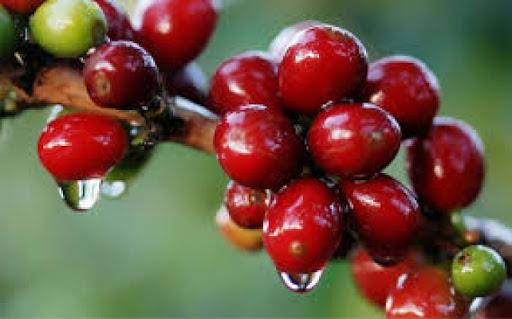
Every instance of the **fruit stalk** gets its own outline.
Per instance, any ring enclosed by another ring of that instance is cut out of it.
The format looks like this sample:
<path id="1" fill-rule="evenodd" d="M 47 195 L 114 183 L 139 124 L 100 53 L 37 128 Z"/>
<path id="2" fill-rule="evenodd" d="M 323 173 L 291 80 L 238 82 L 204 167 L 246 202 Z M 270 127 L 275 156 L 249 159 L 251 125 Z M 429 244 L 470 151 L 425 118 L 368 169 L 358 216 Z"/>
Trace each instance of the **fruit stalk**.
<path id="1" fill-rule="evenodd" d="M 138 124 L 143 124 L 144 120 L 137 112 L 123 111 L 99 107 L 90 99 L 85 87 L 82 75 L 78 67 L 64 63 L 48 65 L 41 69 L 26 83 L 25 73 L 22 68 L 10 69 L 3 66 L 0 70 L 0 105 L 3 115 L 13 115 L 26 109 L 55 104 L 60 104 L 70 109 L 97 113 Z M 169 136 L 169 140 L 178 143 L 209 153 L 213 153 L 213 137 L 218 118 L 204 107 L 179 97 L 175 99 L 166 100 L 166 104 L 173 109 L 173 113 L 178 127 Z M 8 113 L 4 107 L 7 103 L 12 106 L 13 102 L 16 106 L 13 110 L 10 106 Z"/>

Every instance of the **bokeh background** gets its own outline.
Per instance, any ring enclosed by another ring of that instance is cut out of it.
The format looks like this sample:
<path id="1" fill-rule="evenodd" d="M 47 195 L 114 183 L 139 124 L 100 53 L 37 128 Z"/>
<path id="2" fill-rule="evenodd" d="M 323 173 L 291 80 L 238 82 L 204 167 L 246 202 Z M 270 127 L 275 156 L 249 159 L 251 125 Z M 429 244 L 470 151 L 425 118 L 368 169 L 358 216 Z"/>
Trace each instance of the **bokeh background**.
<path id="1" fill-rule="evenodd" d="M 289 293 L 280 283 L 270 261 L 263 253 L 252 255 L 239 252 L 226 244 L 216 229 L 213 220 L 227 181 L 213 157 L 176 145 L 162 145 L 143 173 L 121 200 L 102 200 L 90 215 L 72 214 L 59 199 L 54 182 L 38 163 L 35 144 L 49 110 L 27 112 L 16 118 L 3 120 L 0 140 L 0 316 L 123 317 L 313 317 L 376 318 L 384 316 L 360 298 L 355 290 L 346 263 L 332 264 L 320 286 L 311 294 L 300 296 Z M 226 57 L 251 49 L 265 49 L 272 38 L 281 28 L 304 19 L 317 19 L 347 28 L 359 36 L 367 47 L 372 59 L 395 53 L 409 54 L 424 60 L 438 75 L 443 91 L 442 113 L 463 119 L 479 130 L 486 147 L 488 172 L 486 186 L 480 200 L 468 210 L 471 214 L 498 218 L 512 226 L 511 166 L 512 158 L 512 1 L 474 0 L 443 1 L 301 0 L 225 0 L 217 31 L 208 49 L 198 61 L 208 75 Z M 393 165 L 389 172 L 405 181 L 402 155 Z M 130 8 L 136 1 L 124 1 Z"/>

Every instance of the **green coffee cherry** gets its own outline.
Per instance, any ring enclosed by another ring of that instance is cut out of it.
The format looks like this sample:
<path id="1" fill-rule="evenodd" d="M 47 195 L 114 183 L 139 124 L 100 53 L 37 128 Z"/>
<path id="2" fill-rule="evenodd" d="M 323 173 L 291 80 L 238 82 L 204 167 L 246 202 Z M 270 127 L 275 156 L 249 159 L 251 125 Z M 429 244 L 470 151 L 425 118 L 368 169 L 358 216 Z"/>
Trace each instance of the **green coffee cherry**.
<path id="1" fill-rule="evenodd" d="M 152 149 L 144 151 L 132 149 L 128 152 L 123 160 L 110 171 L 103 182 L 101 190 L 102 194 L 108 198 L 115 199 L 119 198 L 126 193 L 127 189 L 135 178 L 139 175 L 150 159 L 152 157 L 154 150 Z"/>
<path id="2" fill-rule="evenodd" d="M 126 193 L 127 189 L 138 176 L 146 166 L 156 150 L 156 147 L 142 145 L 141 142 L 147 138 L 147 132 L 145 128 L 140 126 L 132 126 L 124 122 L 127 133 L 130 138 L 130 149 L 122 160 L 109 172 L 104 181 L 101 189 L 102 195 L 108 198 L 115 199 L 119 198 Z"/>
<path id="3" fill-rule="evenodd" d="M 13 54 L 16 44 L 16 32 L 14 22 L 10 15 L 4 7 L 0 5 L 0 60 L 7 58 Z"/>
<path id="4" fill-rule="evenodd" d="M 30 23 L 31 34 L 34 40 L 47 52 L 57 57 L 77 57 L 85 54 L 87 50 L 100 44 L 105 41 L 107 29 L 107 24 L 106 19 L 101 9 L 98 4 L 91 0 L 48 0 L 39 7 L 31 18 Z"/>
<path id="5" fill-rule="evenodd" d="M 506 266 L 502 257 L 494 250 L 486 246 L 480 245 L 476 245 L 467 247 L 458 253 L 455 257 L 452 264 L 452 277 L 455 288 L 462 294 L 468 297 L 483 297 L 491 294 L 497 291 L 505 280 L 507 275 Z"/>

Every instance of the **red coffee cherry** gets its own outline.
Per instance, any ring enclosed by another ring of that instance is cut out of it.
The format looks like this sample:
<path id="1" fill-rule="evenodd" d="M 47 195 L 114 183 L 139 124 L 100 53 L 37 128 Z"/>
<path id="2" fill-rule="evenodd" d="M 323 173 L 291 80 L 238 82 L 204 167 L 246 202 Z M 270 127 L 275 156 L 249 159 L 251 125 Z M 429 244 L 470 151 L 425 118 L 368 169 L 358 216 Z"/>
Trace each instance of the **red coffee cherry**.
<path id="1" fill-rule="evenodd" d="M 349 204 L 352 220 L 359 235 L 372 257 L 379 263 L 389 265 L 399 261 L 407 254 L 407 249 L 417 232 L 421 216 L 419 205 L 413 194 L 401 183 L 389 176 L 381 174 L 367 181 L 356 181 L 344 180 L 339 183 L 342 192 Z"/>
<path id="2" fill-rule="evenodd" d="M 365 91 L 365 96 L 366 100 L 379 106 L 390 113 L 396 118 L 400 125 L 402 130 L 403 138 L 421 135 L 427 133 L 439 108 L 440 100 L 440 91 L 438 82 L 436 77 L 430 69 L 422 62 L 416 59 L 405 56 L 391 56 L 379 60 L 370 64 Z"/>
<path id="3" fill-rule="evenodd" d="M 425 139 L 414 139 L 408 142 L 407 147 L 408 156 L 407 160 L 409 175 L 415 190 L 421 200 L 434 209 L 443 212 L 451 212 L 468 206 L 476 199 L 481 189 L 485 174 L 483 154 L 483 145 L 476 131 L 464 122 L 449 118 L 436 118 L 429 134 Z"/>
<path id="4" fill-rule="evenodd" d="M 386 304 L 386 319 L 413 319 L 417 318 L 458 319 L 465 318 L 468 312 L 468 303 L 459 295 L 455 291 L 450 282 L 448 274 L 436 268 L 429 266 L 424 266 L 408 274 L 401 276 L 398 281 L 396 288 L 391 291 Z"/>
<path id="5" fill-rule="evenodd" d="M 233 180 L 245 186 L 260 189 L 278 189 L 300 173 L 305 152 L 303 142 L 296 134 L 294 126 L 286 116 L 279 110 L 260 105 L 252 105 L 244 107 L 239 111 L 227 113 L 217 126 L 214 139 L 214 144 L 218 160 L 226 173 Z"/>
<path id="6" fill-rule="evenodd" d="M 355 253 L 351 261 L 351 267 L 354 280 L 358 289 L 365 298 L 379 307 L 385 308 L 386 300 L 391 290 L 395 288 L 398 278 L 403 274 L 408 272 L 417 267 L 420 262 L 418 253 L 409 253 L 405 259 L 396 265 L 388 267 L 384 267 L 375 262 L 370 256 L 364 248 L 358 248 Z"/>
<path id="7" fill-rule="evenodd" d="M 121 5 L 115 0 L 94 0 L 101 8 L 106 18 L 108 26 L 108 37 L 112 40 L 134 40 L 134 32 L 132 27 L 128 16 Z"/>
<path id="8" fill-rule="evenodd" d="M 310 152 L 316 164 L 328 173 L 347 178 L 353 178 L 369 176 L 382 170 L 395 158 L 400 146 L 400 131 L 398 123 L 387 113 L 371 104 L 340 104 L 330 107 L 318 114 L 308 132 L 307 139 Z"/>
<path id="9" fill-rule="evenodd" d="M 302 274 L 314 272 L 322 269 L 336 250 L 342 233 L 342 208 L 335 193 L 319 180 L 314 178 L 303 178 L 294 181 L 275 195 L 264 222 L 263 237 L 265 247 L 268 253 L 273 260 L 278 271 L 293 274 Z"/>
<path id="10" fill-rule="evenodd" d="M 7 8 L 8 10 L 12 12 L 25 14 L 29 13 L 32 13 L 38 6 L 44 2 L 44 0 L 0 0 L 0 4 Z"/>
<path id="11" fill-rule="evenodd" d="M 159 66 L 166 71 L 179 69 L 197 57 L 203 50 L 207 44 L 215 28 L 217 20 L 217 8 L 215 0 L 150 0 L 141 2 L 136 11 L 134 20 L 134 26 L 138 33 L 140 43 L 153 55 Z"/>
<path id="12" fill-rule="evenodd" d="M 216 224 L 224 238 L 235 247 L 246 252 L 257 252 L 263 248 L 262 233 L 262 229 L 245 229 L 233 222 L 225 206 L 222 206 L 218 211 L 216 217 Z"/>
<path id="13" fill-rule="evenodd" d="M 367 74 L 367 57 L 366 50 L 358 39 L 348 31 L 329 25 L 314 26 L 299 33 L 294 39 L 294 44 L 289 47 L 279 67 L 279 83 L 280 91 L 286 107 L 293 111 L 305 114 L 315 114 L 325 103 L 336 102 L 351 95 L 358 89 L 365 79 Z"/>
<path id="14" fill-rule="evenodd" d="M 260 52 L 245 52 L 247 53 L 235 56 L 223 62 L 216 70 L 212 78 L 209 94 L 210 106 L 213 111 L 219 114 L 224 114 L 231 111 L 236 111 L 242 106 L 250 104 L 261 104 L 270 107 L 279 107 L 281 103 L 278 93 L 277 65 L 267 54 Z"/>
<path id="15" fill-rule="evenodd" d="M 233 221 L 241 227 L 250 229 L 262 228 L 264 216 L 268 207 L 269 201 L 269 194 L 265 191 L 249 188 L 232 181 L 230 181 L 227 187 L 225 198 L 225 205 Z"/>
<path id="16" fill-rule="evenodd" d="M 307 20 L 292 25 L 285 28 L 274 38 L 269 47 L 269 52 L 277 61 L 281 61 L 290 45 L 293 44 L 294 37 L 301 32 L 311 27 L 323 24 L 321 22 L 313 20 Z"/>
<path id="17" fill-rule="evenodd" d="M 145 50 L 135 43 L 128 41 L 114 41 L 103 45 L 96 49 L 86 60 L 83 72 L 84 78 L 88 93 L 93 101 L 100 106 L 123 109 L 133 108 L 148 101 L 154 94 L 158 86 L 158 70 L 153 59 Z"/>
<path id="18" fill-rule="evenodd" d="M 168 94 L 172 96 L 180 96 L 188 99 L 193 102 L 203 105 L 207 104 L 207 79 L 201 67 L 196 63 L 191 63 L 176 72 L 171 72 L 167 74 L 166 83 L 165 83 Z"/>
<path id="19" fill-rule="evenodd" d="M 122 159 L 127 150 L 128 143 L 125 131 L 119 122 L 111 118 L 101 115 L 86 113 L 71 113 L 60 117 L 49 123 L 40 136 L 38 143 L 38 153 L 41 162 L 57 181 L 73 181 L 104 177 L 111 168 Z"/>
<path id="20" fill-rule="evenodd" d="M 512 280 L 508 279 L 503 285 L 500 291 L 496 294 L 492 296 L 485 298 L 476 311 L 473 317 L 475 319 L 506 319 L 511 317 L 512 311 Z"/>

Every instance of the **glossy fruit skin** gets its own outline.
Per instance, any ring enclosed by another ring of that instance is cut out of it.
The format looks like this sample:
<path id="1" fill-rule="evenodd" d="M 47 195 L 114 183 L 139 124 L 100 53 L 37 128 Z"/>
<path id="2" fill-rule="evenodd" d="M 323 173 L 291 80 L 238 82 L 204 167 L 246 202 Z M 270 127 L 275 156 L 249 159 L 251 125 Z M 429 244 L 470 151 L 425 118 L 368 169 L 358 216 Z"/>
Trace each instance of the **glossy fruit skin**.
<path id="1" fill-rule="evenodd" d="M 367 181 L 356 181 L 344 180 L 340 181 L 340 188 L 350 207 L 351 219 L 358 234 L 371 256 L 379 263 L 389 265 L 400 261 L 406 254 L 411 243 L 417 232 L 421 217 L 420 207 L 412 192 L 399 182 L 391 177 L 382 173 Z"/>
<path id="2" fill-rule="evenodd" d="M 290 45 L 292 45 L 294 41 L 295 36 L 302 31 L 314 26 L 323 24 L 321 22 L 313 20 L 306 20 L 289 26 L 280 31 L 271 43 L 268 50 L 270 54 L 274 57 L 276 61 L 281 61 Z"/>
<path id="3" fill-rule="evenodd" d="M 235 247 L 243 251 L 250 252 L 257 252 L 263 248 L 262 229 L 246 229 L 239 226 L 232 220 L 225 206 L 222 206 L 218 211 L 216 217 L 216 223 L 224 238 Z"/>
<path id="4" fill-rule="evenodd" d="M 134 26 L 138 34 L 140 43 L 153 55 L 160 68 L 167 71 L 179 69 L 197 57 L 203 50 L 207 44 L 215 28 L 217 20 L 217 6 L 215 0 L 151 0 L 141 2 L 135 13 Z"/>
<path id="5" fill-rule="evenodd" d="M 330 102 L 338 102 L 356 92 L 366 78 L 368 65 L 366 50 L 358 39 L 348 31 L 333 26 L 322 25 L 312 27 L 301 32 L 294 38 L 294 44 L 289 47 L 279 67 L 279 86 L 284 105 L 291 110 L 300 113 L 310 115 L 318 112 L 323 105 Z"/>
<path id="6" fill-rule="evenodd" d="M 425 135 L 431 126 L 433 120 L 438 111 L 440 103 L 440 90 L 437 78 L 429 68 L 422 62 L 414 58 L 406 56 L 391 56 L 376 61 L 370 64 L 368 73 L 367 82 L 364 91 L 365 100 L 377 105 L 390 113 L 396 118 L 400 125 L 402 130 L 403 138 Z"/>
<path id="7" fill-rule="evenodd" d="M 214 112 L 222 115 L 228 112 L 235 111 L 244 105 L 253 104 L 261 104 L 270 107 L 280 107 L 281 102 L 278 93 L 277 64 L 267 54 L 260 52 L 247 52 L 228 59 L 217 68 L 212 77 L 209 93 L 209 102 L 210 107 Z"/>
<path id="8" fill-rule="evenodd" d="M 351 269 L 356 286 L 363 296 L 369 301 L 381 308 L 385 307 L 387 298 L 391 290 L 395 288 L 398 279 L 401 275 L 410 271 L 419 265 L 418 254 L 411 253 L 402 261 L 395 265 L 389 267 L 385 267 L 375 262 L 365 249 L 360 247 L 355 252 L 351 262 Z"/>
<path id="9" fill-rule="evenodd" d="M 484 297 L 498 291 L 505 280 L 507 276 L 507 271 L 505 263 L 502 257 L 494 250 L 486 246 L 480 245 L 474 245 L 465 248 L 455 256 L 452 265 L 452 277 L 454 285 L 458 292 L 467 297 Z"/>
<path id="10" fill-rule="evenodd" d="M 252 229 L 257 229 L 262 227 L 265 214 L 268 208 L 270 198 L 268 193 L 265 191 L 252 189 L 244 186 L 230 180 L 227 187 L 225 197 L 225 204 L 232 220 L 238 225 L 243 228 Z"/>
<path id="11" fill-rule="evenodd" d="M 468 206 L 476 199 L 481 190 L 484 179 L 485 171 L 483 153 L 483 145 L 477 133 L 468 125 L 461 121 L 449 118 L 436 118 L 430 132 L 425 139 L 413 139 L 407 143 L 407 164 L 410 178 L 416 192 L 422 201 L 437 211 L 448 213 Z"/>
<path id="12" fill-rule="evenodd" d="M 207 80 L 203 70 L 197 63 L 190 63 L 179 71 L 167 73 L 165 86 L 169 95 L 174 96 L 180 96 L 188 99 L 193 102 L 203 105 L 207 105 Z"/>
<path id="13" fill-rule="evenodd" d="M 275 195 L 264 222 L 263 233 L 264 244 L 267 252 L 273 260 L 278 271 L 293 274 L 311 273 L 322 269 L 334 253 L 339 243 L 343 228 L 343 209 L 335 193 L 321 181 L 315 178 L 301 178 L 292 182 Z"/>
<path id="14" fill-rule="evenodd" d="M 248 105 L 239 111 L 227 113 L 221 120 L 216 129 L 214 140 L 215 149 L 219 163 L 230 178 L 242 185 L 258 189 L 270 189 L 277 190 L 301 172 L 305 149 L 302 141 L 295 132 L 295 128 L 288 118 L 279 110 L 260 105 Z"/>
<path id="15" fill-rule="evenodd" d="M 148 101 L 154 94 L 158 87 L 158 69 L 155 62 L 149 53 L 135 43 L 130 41 L 112 41 L 97 48 L 92 54 L 87 57 L 83 72 L 86 87 L 90 97 L 97 104 L 101 106 L 114 108 L 125 109 L 133 108 Z"/>
<path id="16" fill-rule="evenodd" d="M 43 131 L 38 142 L 38 152 L 40 161 L 57 181 L 73 181 L 104 177 L 109 170 L 124 157 L 128 146 L 127 137 L 125 131 L 119 122 L 106 116 L 88 113 L 72 113 L 60 117 L 49 123 Z"/>
<path id="17" fill-rule="evenodd" d="M 121 5 L 115 0 L 94 0 L 101 8 L 106 18 L 108 27 L 108 37 L 112 40 L 134 40 L 134 31 L 132 27 L 128 16 Z"/>
<path id="18" fill-rule="evenodd" d="M 105 41 L 107 30 L 107 23 L 104 15 L 98 4 L 91 0 L 47 0 L 36 10 L 30 20 L 30 30 L 34 41 L 42 47 L 45 51 L 57 57 L 66 57 L 70 58 L 80 56 L 86 53 L 89 49 L 98 45 Z"/>
<path id="19" fill-rule="evenodd" d="M 473 317 L 475 319 L 507 319 L 511 317 L 512 311 L 512 280 L 507 280 L 503 285 L 500 291 L 496 294 L 490 297 L 484 299 L 482 303 L 478 308 L 475 313 Z"/>
<path id="20" fill-rule="evenodd" d="M 7 8 L 8 10 L 12 12 L 25 14 L 33 12 L 39 5 L 45 1 L 46 0 L 0 0 L 0 4 Z"/>
<path id="21" fill-rule="evenodd" d="M 430 266 L 424 266 L 399 278 L 396 288 L 391 291 L 386 304 L 386 319 L 413 319 L 420 318 L 453 319 L 464 319 L 468 312 L 468 304 L 455 290 L 451 284 L 448 275 L 441 270 Z"/>
<path id="22" fill-rule="evenodd" d="M 370 176 L 384 169 L 395 157 L 400 147 L 401 136 L 398 124 L 390 115 L 372 104 L 340 104 L 329 107 L 317 115 L 308 132 L 307 139 L 310 152 L 317 165 L 330 174 L 345 178 L 354 178 Z"/>
<path id="23" fill-rule="evenodd" d="M 9 57 L 13 55 L 16 44 L 17 37 L 14 22 L 12 18 L 9 13 L 5 9 L 5 8 L 0 5 L 0 35 L 1 33 L 0 40 L 0 61 Z"/>

